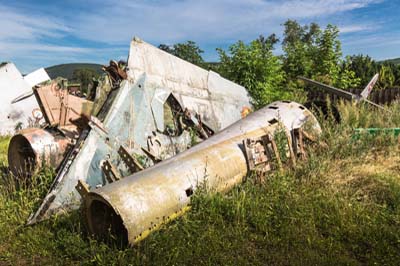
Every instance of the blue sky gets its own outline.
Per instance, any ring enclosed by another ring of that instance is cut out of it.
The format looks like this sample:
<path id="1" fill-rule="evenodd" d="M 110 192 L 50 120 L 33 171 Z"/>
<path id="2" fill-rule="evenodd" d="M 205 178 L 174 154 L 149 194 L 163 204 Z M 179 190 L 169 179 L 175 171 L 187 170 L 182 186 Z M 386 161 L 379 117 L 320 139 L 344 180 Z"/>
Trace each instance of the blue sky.
<path id="1" fill-rule="evenodd" d="M 329 23 L 339 26 L 341 33 L 343 54 L 367 54 L 378 60 L 389 58 L 400 57 L 400 1 L 378 0 L 286 0 L 282 1 L 270 0 L 176 0 L 169 1 L 151 0 L 124 1 L 98 0 L 46 0 L 8 1 L 0 0 L 0 61 L 13 61 L 21 71 L 28 72 L 40 67 L 47 67 L 55 64 L 75 62 L 91 62 L 105 64 L 111 59 L 127 59 L 129 43 L 133 36 L 137 36 L 155 45 L 162 43 L 171 44 L 188 40 L 196 41 L 205 52 L 204 59 L 214 61 L 219 58 L 214 48 L 225 48 L 238 40 L 249 41 L 256 38 L 261 34 L 267 36 L 272 33 L 281 36 L 283 29 L 282 24 L 288 19 L 294 19 L 303 24 L 317 21 L 322 27 Z M 281 49 L 277 46 L 276 53 L 280 53 Z"/>

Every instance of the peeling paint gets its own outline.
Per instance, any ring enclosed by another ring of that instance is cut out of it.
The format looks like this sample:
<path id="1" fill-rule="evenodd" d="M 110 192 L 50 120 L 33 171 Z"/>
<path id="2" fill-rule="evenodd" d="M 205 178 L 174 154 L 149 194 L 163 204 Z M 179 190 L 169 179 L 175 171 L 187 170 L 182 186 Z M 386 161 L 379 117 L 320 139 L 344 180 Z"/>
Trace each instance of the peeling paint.
<path id="1" fill-rule="evenodd" d="M 122 234 L 131 245 L 136 243 L 158 227 L 160 223 L 167 221 L 189 207 L 190 196 L 185 193 L 189 187 L 194 193 L 204 181 L 211 191 L 224 192 L 241 182 L 249 172 L 249 161 L 243 148 L 243 141 L 250 138 L 257 138 L 265 136 L 272 136 L 281 129 L 289 133 L 299 129 L 306 130 L 307 134 L 315 136 L 321 134 L 321 129 L 315 117 L 302 105 L 292 102 L 275 102 L 237 122 L 199 144 L 171 158 L 142 171 L 126 177 L 121 180 L 104 186 L 98 189 L 92 189 L 84 199 L 85 216 L 91 233 L 101 236 L 106 233 L 100 228 L 109 228 L 113 233 Z M 286 134 L 288 138 L 286 144 L 290 150 L 300 150 L 296 147 L 298 142 L 291 139 L 294 134 Z M 118 212 L 118 219 L 111 219 L 116 208 Z M 271 159 L 267 159 L 264 164 L 272 163 Z M 292 153 L 291 156 L 297 157 L 301 155 Z M 164 217 L 161 222 L 157 217 Z M 102 212 L 97 211 L 100 205 Z M 100 221 L 100 214 L 104 218 Z M 279 121 L 272 123 L 266 121 Z M 268 108 L 272 106 L 277 109 Z"/>

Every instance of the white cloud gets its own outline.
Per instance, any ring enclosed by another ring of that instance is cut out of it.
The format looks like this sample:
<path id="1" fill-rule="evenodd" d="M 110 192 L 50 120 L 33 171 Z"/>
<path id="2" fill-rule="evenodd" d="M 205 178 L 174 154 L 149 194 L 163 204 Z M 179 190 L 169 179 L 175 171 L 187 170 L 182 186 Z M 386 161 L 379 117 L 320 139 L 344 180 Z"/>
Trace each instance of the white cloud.
<path id="1" fill-rule="evenodd" d="M 57 60 L 78 60 L 88 58 L 110 58 L 115 55 L 119 56 L 127 51 L 131 38 L 135 35 L 147 41 L 155 43 L 173 43 L 190 39 L 200 43 L 231 43 L 239 39 L 248 40 L 262 34 L 281 33 L 282 29 L 281 23 L 290 18 L 308 22 L 320 19 L 336 17 L 344 12 L 362 8 L 382 0 L 287 0 L 283 1 L 271 0 L 194 0 L 152 1 L 138 0 L 134 1 L 122 0 L 117 3 L 112 0 L 97 1 L 93 0 L 80 1 L 72 0 L 61 5 L 58 12 L 36 5 L 34 11 L 30 8 L 11 8 L 0 3 L 0 59 L 11 60 L 15 58 L 37 58 L 37 66 L 44 65 Z M 108 47 L 123 46 L 122 48 L 75 47 L 81 45 L 70 46 L 62 44 L 64 39 L 71 37 L 76 40 L 94 41 Z M 356 23 L 350 20 L 348 25 L 341 26 L 341 31 L 345 33 L 370 30 L 370 26 Z M 64 5 L 74 5 L 74 11 L 64 9 Z M 60 11 L 64 16 L 58 16 Z"/>
<path id="2" fill-rule="evenodd" d="M 17 39 L 20 40 L 36 40 L 42 37 L 61 37 L 66 33 L 71 30 L 61 22 L 55 18 L 51 16 L 43 16 L 37 15 L 19 10 L 14 9 L 0 5 L 0 39 L 3 40 Z"/>
<path id="3" fill-rule="evenodd" d="M 369 31 L 377 29 L 377 26 L 365 25 L 358 25 L 354 24 L 356 25 L 349 25 L 341 26 L 339 27 L 340 31 L 340 33 L 351 33 L 365 31 Z"/>
<path id="4" fill-rule="evenodd" d="M 185 0 L 177 1 L 160 2 L 156 1 L 139 1 L 133 2 L 127 1 L 112 5 L 106 1 L 103 6 L 96 5 L 96 12 L 82 13 L 76 21 L 73 32 L 81 38 L 110 43 L 120 43 L 129 41 L 135 34 L 146 40 L 162 40 L 166 42 L 173 42 L 187 39 L 211 41 L 225 39 L 249 38 L 261 33 L 280 32 L 280 24 L 289 18 L 296 19 L 312 19 L 318 17 L 325 17 L 330 15 L 365 7 L 372 3 L 376 3 L 376 0 L 314 0 L 296 1 L 292 0 L 286 1 L 239 0 L 235 1 L 227 0 L 214 1 L 208 0 Z"/>
<path id="5" fill-rule="evenodd" d="M 51 14 L 38 14 L 29 10 L 6 7 L 0 4 L 0 61 L 23 61 L 22 69 L 28 72 L 40 66 L 47 66 L 49 61 L 68 59 L 73 59 L 75 55 L 80 54 L 90 53 L 92 49 L 86 48 L 53 44 L 70 33 L 71 29 L 61 20 Z M 24 65 L 30 65 L 26 68 Z"/>
<path id="6" fill-rule="evenodd" d="M 90 49 L 78 47 L 70 47 L 62 45 L 49 44 L 48 40 L 60 39 L 70 32 L 70 28 L 62 21 L 51 15 L 36 14 L 20 9 L 16 9 L 0 5 L 0 56 L 2 59 L 11 60 L 15 58 L 20 58 L 33 56 L 43 52 L 50 53 L 53 57 L 57 54 L 60 55 L 64 55 L 90 52 Z"/>
<path id="7" fill-rule="evenodd" d="M 38 51 L 56 53 L 87 53 L 92 51 L 92 49 L 88 48 L 77 47 L 63 46 L 44 44 L 38 43 L 8 42 L 4 42 L 0 41 L 0 54 L 9 51 L 9 52 L 28 51 Z"/>
<path id="8" fill-rule="evenodd" d="M 390 34 L 384 34 L 373 36 L 367 36 L 355 38 L 347 39 L 344 40 L 344 44 L 349 45 L 347 46 L 361 47 L 359 46 L 366 47 L 383 47 L 392 45 L 396 45 L 400 44 L 400 32 L 394 32 Z"/>

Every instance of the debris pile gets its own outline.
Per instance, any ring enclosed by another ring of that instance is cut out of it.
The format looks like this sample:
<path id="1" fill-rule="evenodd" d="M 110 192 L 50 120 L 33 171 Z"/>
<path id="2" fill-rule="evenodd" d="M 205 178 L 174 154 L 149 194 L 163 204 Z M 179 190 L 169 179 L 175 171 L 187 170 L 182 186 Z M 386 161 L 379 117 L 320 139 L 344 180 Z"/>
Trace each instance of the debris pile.
<path id="1" fill-rule="evenodd" d="M 315 139 L 321 130 L 316 118 L 302 105 L 289 101 L 275 102 L 252 114 L 250 99 L 245 88 L 223 78 L 217 73 L 200 68 L 135 38 L 131 43 L 128 61 L 110 61 L 109 66 L 104 66 L 105 75 L 96 81 L 85 97 L 69 90 L 65 80 L 55 80 L 33 87 L 31 94 L 35 96 L 40 113 L 37 117 L 44 120 L 39 127 L 22 130 L 11 139 L 9 149 L 9 165 L 16 178 L 29 178 L 43 163 L 57 168 L 57 174 L 49 191 L 39 208 L 28 219 L 29 225 L 83 206 L 90 231 L 99 236 L 113 232 L 119 234 L 132 244 L 142 239 L 161 224 L 177 216 L 188 208 L 191 196 L 203 181 L 215 191 L 225 191 L 241 181 L 252 171 L 268 172 L 277 169 L 285 162 L 296 163 L 297 158 L 305 157 L 304 146 Z M 284 143 L 276 143 L 275 134 L 284 133 Z M 15 100 L 21 103 L 25 96 Z"/>

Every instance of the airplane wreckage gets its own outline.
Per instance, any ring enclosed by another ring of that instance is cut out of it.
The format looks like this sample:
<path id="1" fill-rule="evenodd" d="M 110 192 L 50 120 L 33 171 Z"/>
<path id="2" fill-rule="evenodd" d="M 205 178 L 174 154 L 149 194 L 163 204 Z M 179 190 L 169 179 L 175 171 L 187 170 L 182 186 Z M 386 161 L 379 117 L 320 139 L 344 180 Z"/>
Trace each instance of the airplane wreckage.
<path id="1" fill-rule="evenodd" d="M 283 162 L 294 164 L 298 158 L 305 157 L 305 145 L 316 140 L 321 131 L 320 125 L 312 113 L 303 105 L 290 101 L 277 101 L 255 112 L 251 112 L 251 100 L 245 88 L 221 77 L 217 73 L 203 69 L 167 53 L 134 37 L 131 44 L 127 63 L 111 61 L 109 66 L 103 68 L 106 73 L 88 93 L 86 99 L 69 93 L 63 80 L 55 80 L 34 86 L 32 90 L 45 122 L 38 128 L 23 129 L 11 138 L 8 153 L 9 167 L 15 178 L 29 178 L 41 165 L 49 165 L 57 169 L 57 173 L 48 193 L 37 210 L 29 218 L 26 224 L 31 225 L 55 215 L 61 214 L 81 207 L 90 232 L 97 236 L 105 236 L 111 232 L 120 236 L 127 242 L 134 244 L 147 236 L 150 232 L 189 209 L 191 196 L 204 182 L 211 191 L 224 192 L 243 181 L 250 172 L 268 172 L 279 168 Z M 17 103 L 25 101 L 29 92 L 12 101 Z M 283 150 L 276 136 L 284 134 Z"/>
<path id="2" fill-rule="evenodd" d="M 32 87 L 40 83 L 51 80 L 43 68 L 37 70 L 23 77 L 13 63 L 4 63 L 0 65 L 0 84 L 3 88 L 0 101 L 0 134 L 3 135 L 10 134 L 14 131 L 15 127 L 24 127 L 33 126 L 39 122 L 42 118 L 38 104 L 34 98 L 25 99 L 25 101 L 12 104 L 12 100 L 18 95 L 28 92 L 30 96 L 32 93 Z"/>

